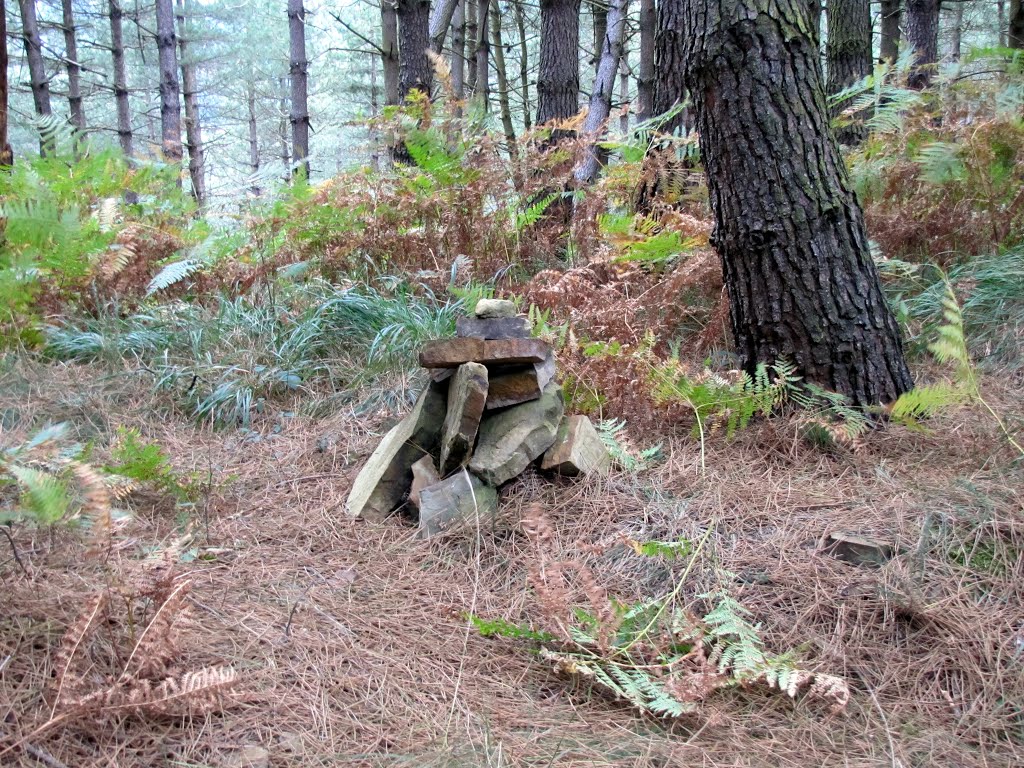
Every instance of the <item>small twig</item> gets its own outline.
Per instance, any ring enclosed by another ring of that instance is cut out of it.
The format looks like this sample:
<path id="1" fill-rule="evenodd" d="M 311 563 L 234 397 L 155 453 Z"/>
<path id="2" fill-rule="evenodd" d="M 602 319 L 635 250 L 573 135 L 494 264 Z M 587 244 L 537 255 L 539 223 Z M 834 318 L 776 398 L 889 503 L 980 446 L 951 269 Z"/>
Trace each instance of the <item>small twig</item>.
<path id="1" fill-rule="evenodd" d="M 54 757 L 45 750 L 39 747 L 27 743 L 22 746 L 23 751 L 39 762 L 51 768 L 68 768 L 68 766 Z"/>
<path id="2" fill-rule="evenodd" d="M 31 579 L 32 577 L 30 572 L 21 559 L 15 543 L 11 535 L 6 526 L 0 526 L 0 531 L 2 531 L 9 541 L 15 561 L 27 578 Z"/>

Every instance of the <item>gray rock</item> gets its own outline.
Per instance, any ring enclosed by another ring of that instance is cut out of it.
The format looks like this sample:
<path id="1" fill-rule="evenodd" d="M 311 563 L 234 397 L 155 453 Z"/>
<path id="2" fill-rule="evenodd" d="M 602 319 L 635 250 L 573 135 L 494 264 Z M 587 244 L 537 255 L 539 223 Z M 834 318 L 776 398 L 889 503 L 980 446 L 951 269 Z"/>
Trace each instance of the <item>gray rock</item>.
<path id="1" fill-rule="evenodd" d="M 493 517 L 497 509 L 497 491 L 472 474 L 462 471 L 423 490 L 420 495 L 419 537 L 428 538 L 460 527 L 481 525 L 487 517 Z"/>
<path id="2" fill-rule="evenodd" d="M 487 401 L 485 408 L 491 410 L 507 407 L 539 398 L 543 390 L 554 377 L 556 370 L 553 350 L 549 349 L 544 361 L 528 366 L 504 366 L 492 368 Z"/>
<path id="3" fill-rule="evenodd" d="M 490 485 L 497 486 L 515 477 L 524 471 L 528 465 L 540 456 L 553 444 L 564 410 L 563 394 L 560 385 L 550 382 L 539 399 L 508 408 L 485 417 L 480 426 L 477 446 L 469 465 L 469 469 Z"/>
<path id="4" fill-rule="evenodd" d="M 893 558 L 898 553 L 898 549 L 891 543 L 882 541 L 859 533 L 846 531 L 833 531 L 826 537 L 824 550 L 828 553 L 839 559 L 855 565 L 873 567 L 879 567 Z"/>
<path id="5" fill-rule="evenodd" d="M 444 476 L 467 463 L 476 438 L 488 393 L 488 369 L 481 364 L 470 362 L 459 367 L 449 385 L 446 416 L 442 432 L 440 464 L 440 475 Z"/>
<path id="6" fill-rule="evenodd" d="M 552 348 L 541 339 L 527 338 L 485 340 L 471 337 L 461 337 L 435 340 L 426 343 L 421 349 L 419 355 L 419 362 L 422 367 L 430 369 L 445 368 L 456 368 L 468 362 L 476 362 L 494 365 L 505 364 L 525 364 L 544 363 Z"/>
<path id="7" fill-rule="evenodd" d="M 499 299 L 480 299 L 475 308 L 475 315 L 479 318 L 495 318 L 512 317 L 516 315 L 516 309 L 515 305 L 512 301 Z"/>
<path id="8" fill-rule="evenodd" d="M 435 454 L 439 448 L 441 431 L 445 416 L 447 383 L 431 383 L 420 396 L 412 412 L 385 436 L 357 476 L 346 502 L 346 512 L 350 517 L 377 520 L 387 517 L 401 502 L 410 490 L 412 479 L 412 465 L 425 453 Z"/>
<path id="9" fill-rule="evenodd" d="M 420 494 L 422 490 L 440 481 L 440 477 L 437 471 L 433 458 L 427 453 L 422 458 L 414 463 L 411 468 L 412 476 L 412 482 L 409 497 L 410 504 L 418 510 L 420 502 Z"/>
<path id="10" fill-rule="evenodd" d="M 456 332 L 458 337 L 467 337 L 491 339 L 530 338 L 530 325 L 527 318 L 520 316 L 512 316 L 514 317 L 483 318 L 459 317 L 456 322 Z"/>
<path id="11" fill-rule="evenodd" d="M 540 469 L 568 476 L 604 474 L 610 470 L 612 462 L 611 456 L 589 418 L 583 415 L 574 415 L 562 420 L 554 443 L 543 455 Z"/>

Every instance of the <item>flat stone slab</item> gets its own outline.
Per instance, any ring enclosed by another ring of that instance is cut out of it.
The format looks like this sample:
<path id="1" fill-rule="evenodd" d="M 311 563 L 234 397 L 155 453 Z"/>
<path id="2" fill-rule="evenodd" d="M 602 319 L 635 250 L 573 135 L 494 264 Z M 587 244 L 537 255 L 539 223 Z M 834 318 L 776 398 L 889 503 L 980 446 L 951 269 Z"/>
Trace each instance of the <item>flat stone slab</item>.
<path id="1" fill-rule="evenodd" d="M 430 454 L 425 454 L 422 458 L 414 463 L 411 468 L 412 476 L 412 482 L 409 497 L 410 504 L 418 510 L 420 503 L 420 494 L 422 490 L 440 481 L 440 476 L 436 468 L 433 458 Z"/>
<path id="2" fill-rule="evenodd" d="M 498 492 L 470 473 L 463 471 L 422 490 L 420 497 L 419 537 L 427 538 L 467 526 L 476 526 L 497 512 Z"/>
<path id="3" fill-rule="evenodd" d="M 456 323 L 456 332 L 458 337 L 466 337 L 490 339 L 530 338 L 530 324 L 527 318 L 519 316 L 512 317 L 484 318 L 458 317 Z"/>
<path id="4" fill-rule="evenodd" d="M 480 427 L 477 445 L 468 468 L 489 485 L 498 486 L 520 474 L 553 444 L 564 410 L 563 394 L 560 385 L 550 382 L 539 399 L 508 408 L 485 417 Z"/>
<path id="5" fill-rule="evenodd" d="M 385 518 L 402 502 L 410 490 L 412 482 L 412 466 L 424 453 L 433 454 L 439 449 L 441 433 L 446 411 L 447 383 L 431 383 L 422 393 L 411 413 L 388 432 L 371 455 L 357 476 L 346 502 L 346 513 L 351 517 L 378 521 Z"/>
<path id="6" fill-rule="evenodd" d="M 553 351 L 549 349 L 548 355 L 544 362 L 532 366 L 504 367 L 492 369 L 486 409 L 492 410 L 511 406 L 539 398 L 545 387 L 553 380 L 555 373 L 555 360 Z"/>
<path id="7" fill-rule="evenodd" d="M 477 338 L 463 338 L 443 339 L 427 342 L 419 352 L 419 362 L 422 367 L 430 369 L 445 368 L 455 368 L 469 362 L 475 362 L 487 364 L 531 364 L 544 362 L 551 348 L 544 340 L 531 338 L 486 340 Z"/>
<path id="8" fill-rule="evenodd" d="M 488 369 L 480 363 L 471 362 L 458 367 L 449 385 L 446 416 L 442 431 L 440 465 L 440 475 L 444 476 L 468 462 L 476 438 L 488 393 Z"/>
<path id="9" fill-rule="evenodd" d="M 541 463 L 541 470 L 556 472 L 561 475 L 569 476 L 605 474 L 611 469 L 612 459 L 607 449 L 589 418 L 583 415 L 574 415 L 563 419 L 559 427 L 554 444 L 544 453 Z"/>
<path id="10" fill-rule="evenodd" d="M 477 304 L 474 311 L 475 316 L 479 318 L 497 318 L 512 317 L 517 314 L 515 305 L 512 301 L 500 299 L 480 299 Z"/>

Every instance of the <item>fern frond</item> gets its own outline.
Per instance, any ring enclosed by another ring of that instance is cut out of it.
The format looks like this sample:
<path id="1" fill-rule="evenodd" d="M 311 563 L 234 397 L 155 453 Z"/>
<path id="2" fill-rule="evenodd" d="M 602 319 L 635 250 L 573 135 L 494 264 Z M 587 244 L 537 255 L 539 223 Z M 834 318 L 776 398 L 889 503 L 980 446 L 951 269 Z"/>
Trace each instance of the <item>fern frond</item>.
<path id="1" fill-rule="evenodd" d="M 24 510 L 38 523 L 45 525 L 53 524 L 65 516 L 70 506 L 70 499 L 66 484 L 53 474 L 30 467 L 16 464 L 7 466 L 7 470 L 15 478 L 23 490 L 21 502 Z"/>
<path id="2" fill-rule="evenodd" d="M 969 398 L 969 394 L 961 387 L 948 384 L 936 384 L 931 386 L 918 387 L 900 396 L 890 407 L 890 415 L 895 419 L 905 421 L 913 421 L 930 417 L 945 408 L 962 403 Z"/>
<path id="3" fill-rule="evenodd" d="M 152 279 L 147 288 L 146 297 L 150 296 L 184 280 L 202 269 L 203 263 L 194 259 L 185 259 L 180 261 L 168 264 Z"/>

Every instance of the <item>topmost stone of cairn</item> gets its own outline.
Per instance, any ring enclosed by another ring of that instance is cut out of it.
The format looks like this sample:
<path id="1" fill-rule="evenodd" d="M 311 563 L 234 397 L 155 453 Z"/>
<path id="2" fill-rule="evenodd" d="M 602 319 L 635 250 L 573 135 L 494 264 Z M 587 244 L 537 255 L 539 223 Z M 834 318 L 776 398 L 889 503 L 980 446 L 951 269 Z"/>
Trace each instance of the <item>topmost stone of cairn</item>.
<path id="1" fill-rule="evenodd" d="M 477 318 L 500 318 L 513 317 L 517 314 L 515 305 L 512 301 L 499 299 L 481 299 L 477 304 L 475 308 L 475 314 Z"/>

